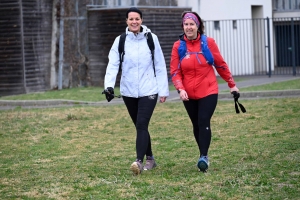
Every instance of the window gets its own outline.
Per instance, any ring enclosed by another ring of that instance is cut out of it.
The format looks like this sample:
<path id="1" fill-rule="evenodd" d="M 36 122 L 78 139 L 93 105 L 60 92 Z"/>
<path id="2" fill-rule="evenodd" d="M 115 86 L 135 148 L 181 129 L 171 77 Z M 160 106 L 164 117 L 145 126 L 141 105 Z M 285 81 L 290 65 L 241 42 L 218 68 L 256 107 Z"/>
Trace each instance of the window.
<path id="1" fill-rule="evenodd" d="M 216 30 L 220 30 L 220 22 L 218 21 L 214 21 L 214 29 Z"/>
<path id="2" fill-rule="evenodd" d="M 275 3 L 274 8 L 275 6 L 274 10 L 280 11 L 293 10 L 299 10 L 300 8 L 300 0 L 274 0 L 274 5 Z"/>
<path id="3" fill-rule="evenodd" d="M 233 20 L 232 22 L 233 26 L 233 29 L 237 29 L 237 20 Z"/>

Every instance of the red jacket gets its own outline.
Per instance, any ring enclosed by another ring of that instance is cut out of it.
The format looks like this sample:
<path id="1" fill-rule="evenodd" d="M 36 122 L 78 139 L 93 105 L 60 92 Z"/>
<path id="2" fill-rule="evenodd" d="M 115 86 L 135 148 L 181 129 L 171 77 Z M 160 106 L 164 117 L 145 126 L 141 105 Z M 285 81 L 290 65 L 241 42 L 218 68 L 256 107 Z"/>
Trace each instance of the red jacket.
<path id="1" fill-rule="evenodd" d="M 184 57 L 179 65 L 180 60 L 179 59 L 178 48 L 180 44 L 179 40 L 174 43 L 172 50 L 170 66 L 170 72 L 172 77 L 172 81 L 174 85 L 177 90 L 182 89 L 186 91 L 188 95 L 189 99 L 199 99 L 205 97 L 209 95 L 218 93 L 218 86 L 217 79 L 215 74 L 214 67 L 206 63 L 206 60 L 203 54 L 189 54 Z M 208 46 L 214 58 L 214 62 L 215 68 L 220 76 L 227 82 L 229 87 L 231 88 L 235 86 L 235 83 L 227 64 L 224 60 L 219 51 L 218 47 L 213 38 L 207 37 Z M 199 52 L 201 48 L 200 41 L 200 33 L 195 40 L 189 40 L 184 36 L 186 43 L 188 52 Z"/>

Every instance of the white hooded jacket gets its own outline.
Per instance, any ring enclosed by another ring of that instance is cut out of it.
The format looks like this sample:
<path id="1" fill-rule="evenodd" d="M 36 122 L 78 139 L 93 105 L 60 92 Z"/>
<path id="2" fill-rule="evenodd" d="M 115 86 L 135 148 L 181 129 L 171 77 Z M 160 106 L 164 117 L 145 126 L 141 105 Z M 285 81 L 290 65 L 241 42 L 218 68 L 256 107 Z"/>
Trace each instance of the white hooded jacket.
<path id="1" fill-rule="evenodd" d="M 124 49 L 125 52 L 122 65 L 122 73 L 120 83 L 120 92 L 122 96 L 137 98 L 156 94 L 161 97 L 165 97 L 169 96 L 169 89 L 166 65 L 162 50 L 156 35 L 151 32 L 145 25 L 141 25 L 142 31 L 136 35 L 128 30 L 128 26 L 126 29 L 126 37 Z M 114 88 L 117 74 L 118 74 L 120 61 L 119 56 L 118 48 L 120 36 L 118 36 L 115 40 L 109 52 L 109 61 L 106 72 L 104 83 L 104 88 L 110 87 Z M 147 43 L 147 34 L 152 34 L 154 44 L 155 48 L 154 53 L 154 59 L 156 76 L 155 78 L 151 52 Z"/>

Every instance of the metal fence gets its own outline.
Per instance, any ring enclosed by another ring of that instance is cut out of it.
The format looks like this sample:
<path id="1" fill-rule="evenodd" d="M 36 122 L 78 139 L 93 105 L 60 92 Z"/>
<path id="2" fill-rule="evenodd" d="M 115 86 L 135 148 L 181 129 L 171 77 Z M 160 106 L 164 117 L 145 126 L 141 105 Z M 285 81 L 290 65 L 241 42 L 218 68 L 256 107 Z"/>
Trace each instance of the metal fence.
<path id="1" fill-rule="evenodd" d="M 228 20 L 216 21 L 206 21 L 205 26 L 206 34 L 215 39 L 224 58 L 228 64 L 231 70 L 234 75 L 295 75 L 300 73 L 300 18 L 276 18 L 272 19 L 267 18 L 263 19 Z"/>
<path id="2" fill-rule="evenodd" d="M 41 1 L 31 0 L 1 0 L 0 3 L 0 96 L 41 91 L 49 90 L 49 75 L 50 69 L 51 47 L 52 13 L 52 0 L 45 0 Z"/>

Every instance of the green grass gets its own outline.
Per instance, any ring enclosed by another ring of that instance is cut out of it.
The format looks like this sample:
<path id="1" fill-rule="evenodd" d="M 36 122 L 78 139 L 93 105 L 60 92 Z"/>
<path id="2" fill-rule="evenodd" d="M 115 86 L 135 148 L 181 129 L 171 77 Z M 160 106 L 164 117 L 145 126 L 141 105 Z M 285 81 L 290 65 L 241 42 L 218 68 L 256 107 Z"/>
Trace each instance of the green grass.
<path id="1" fill-rule="evenodd" d="M 244 88 L 242 88 L 242 91 L 246 91 L 244 92 L 251 91 L 260 91 L 277 90 L 285 90 L 300 89 L 300 78 L 298 79 L 292 80 L 280 82 L 276 82 L 274 83 L 257 86 L 248 87 Z"/>
<path id="2" fill-rule="evenodd" d="M 154 112 L 149 129 L 151 133 L 153 149 L 158 165 L 154 170 L 145 172 L 139 176 L 133 176 L 129 170 L 129 166 L 135 160 L 135 129 L 124 105 L 117 105 L 94 107 L 81 107 L 41 109 L 17 109 L 0 112 L 0 199 L 184 199 L 299 199 L 300 189 L 300 134 L 299 115 L 300 111 L 299 98 L 282 98 L 278 99 L 244 100 L 243 104 L 247 109 L 247 113 L 235 114 L 233 101 L 219 101 L 218 105 L 212 120 L 212 144 L 209 152 L 211 164 L 208 173 L 199 173 L 196 167 L 196 162 L 198 158 L 198 151 L 193 137 L 191 123 L 181 102 L 158 104 Z"/>
<path id="3" fill-rule="evenodd" d="M 106 100 L 105 95 L 101 94 L 104 88 L 100 87 L 81 87 L 79 88 L 75 88 L 58 90 L 54 90 L 45 92 L 26 94 L 17 95 L 0 97 L 0 100 L 48 100 L 59 99 L 68 100 L 81 101 L 96 102 Z M 240 88 L 241 92 L 257 91 L 276 90 L 300 89 L 300 79 L 291 80 L 258 86 L 254 86 L 245 88 Z M 121 93 L 119 87 L 115 87 L 115 94 L 118 95 Z M 236 78 L 235 81 L 238 82 L 245 80 L 245 78 Z M 218 78 L 218 83 L 220 84 L 224 83 L 223 79 Z M 170 83 L 170 91 L 175 90 L 174 86 Z M 222 91 L 223 92 L 227 92 L 230 90 Z"/>
<path id="4" fill-rule="evenodd" d="M 0 97 L 0 100 L 47 100 L 60 99 L 67 100 L 84 101 L 88 101 L 95 102 L 105 100 L 105 95 L 101 94 L 103 90 L 103 87 L 77 87 L 79 88 L 74 88 L 58 90 L 54 90 L 43 92 L 27 94 L 24 94 L 9 96 Z M 119 88 L 115 88 L 115 95 L 120 95 Z"/>
<path id="5" fill-rule="evenodd" d="M 283 90 L 299 90 L 300 88 L 300 77 L 299 79 L 289 80 L 288 81 L 276 82 L 268 84 L 260 85 L 257 86 L 253 86 L 241 88 L 238 89 L 242 92 L 249 92 L 266 91 Z M 226 93 L 230 90 L 224 90 L 220 92 L 222 93 Z M 239 85 L 237 82 L 237 86 Z"/>

